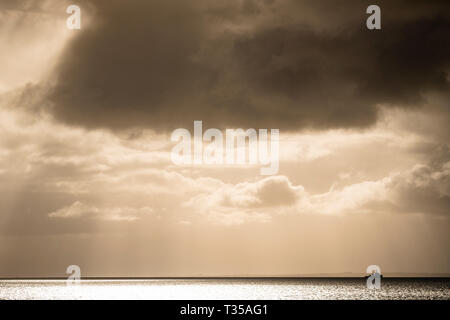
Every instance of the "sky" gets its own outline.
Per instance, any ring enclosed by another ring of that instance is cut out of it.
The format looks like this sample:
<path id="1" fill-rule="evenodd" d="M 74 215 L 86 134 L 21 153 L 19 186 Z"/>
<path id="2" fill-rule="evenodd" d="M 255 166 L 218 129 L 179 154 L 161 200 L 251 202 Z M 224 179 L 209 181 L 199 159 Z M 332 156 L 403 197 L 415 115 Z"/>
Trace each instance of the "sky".
<path id="1" fill-rule="evenodd" d="M 368 1 L 221 0 L 167 1 L 112 1 L 0 0 L 0 277 L 64 277 L 68 265 L 79 265 L 83 276 L 254 276 L 364 273 L 368 265 L 379 265 L 383 274 L 450 274 L 450 94 L 450 3 L 446 1 L 376 1 L 381 10 L 381 30 L 366 29 Z M 194 120 L 202 120 L 204 129 L 280 129 L 279 170 L 275 175 L 261 175 L 259 164 L 176 165 L 171 161 L 172 131 L 181 127 L 193 132 Z M 68 30 L 66 8 L 73 3 L 81 8 L 81 29 Z"/>

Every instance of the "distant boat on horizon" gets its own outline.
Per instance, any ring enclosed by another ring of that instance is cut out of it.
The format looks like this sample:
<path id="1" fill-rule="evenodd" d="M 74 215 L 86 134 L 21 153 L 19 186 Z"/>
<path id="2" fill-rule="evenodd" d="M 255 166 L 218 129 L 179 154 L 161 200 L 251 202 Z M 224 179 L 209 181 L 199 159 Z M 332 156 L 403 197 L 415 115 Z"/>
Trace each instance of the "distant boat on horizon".
<path id="1" fill-rule="evenodd" d="M 370 275 L 365 275 L 364 278 L 367 279 L 373 275 L 376 273 L 374 273 Z M 383 278 L 384 277 L 383 274 L 380 274 L 380 278 Z"/>

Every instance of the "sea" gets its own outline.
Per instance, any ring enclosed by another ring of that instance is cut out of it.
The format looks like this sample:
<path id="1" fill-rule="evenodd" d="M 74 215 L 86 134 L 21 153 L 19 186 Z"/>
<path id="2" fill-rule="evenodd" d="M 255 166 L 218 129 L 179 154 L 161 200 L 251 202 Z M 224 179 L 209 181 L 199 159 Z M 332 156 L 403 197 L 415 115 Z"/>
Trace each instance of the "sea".
<path id="1" fill-rule="evenodd" d="M 5 300 L 58 300 L 62 299 L 77 300 L 115 299 L 164 300 L 180 299 L 185 300 L 282 300 L 327 300 L 331 299 L 358 300 L 387 299 L 402 300 L 419 299 L 446 300 L 450 299 L 450 278 L 382 278 L 380 289 L 367 289 L 365 278 L 296 278 L 294 279 L 82 279 L 79 284 L 67 284 L 66 280 L 0 280 L 0 299 Z"/>

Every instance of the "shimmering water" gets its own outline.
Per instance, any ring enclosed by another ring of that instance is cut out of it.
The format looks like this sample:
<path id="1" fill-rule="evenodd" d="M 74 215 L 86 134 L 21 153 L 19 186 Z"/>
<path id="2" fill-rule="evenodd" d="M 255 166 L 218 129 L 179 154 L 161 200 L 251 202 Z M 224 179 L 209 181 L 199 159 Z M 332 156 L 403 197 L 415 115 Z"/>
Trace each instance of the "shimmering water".
<path id="1" fill-rule="evenodd" d="M 189 279 L 183 280 L 174 279 L 166 280 L 84 280 L 78 285 L 67 286 L 65 280 L 0 280 L 0 299 L 192 299 L 196 300 L 209 299 L 221 299 L 225 300 L 236 299 L 248 300 L 253 299 L 394 299 L 450 299 L 450 279 L 382 279 L 382 287 L 378 290 L 368 290 L 364 279 L 334 278 L 313 279 L 252 279 L 244 280 L 240 279 L 196 280 Z"/>

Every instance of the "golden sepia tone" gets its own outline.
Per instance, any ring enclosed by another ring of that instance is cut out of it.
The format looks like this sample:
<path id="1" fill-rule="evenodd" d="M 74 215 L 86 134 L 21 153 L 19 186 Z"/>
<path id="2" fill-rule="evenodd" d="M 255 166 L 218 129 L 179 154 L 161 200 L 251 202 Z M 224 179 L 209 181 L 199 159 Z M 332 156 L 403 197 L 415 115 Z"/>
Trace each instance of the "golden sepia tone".
<path id="1" fill-rule="evenodd" d="M 368 265 L 377 264 L 386 275 L 441 275 L 450 273 L 450 95 L 450 1 L 376 1 L 381 9 L 382 30 L 367 30 L 367 1 L 226 0 L 160 1 L 79 0 L 75 3 L 81 8 L 81 29 L 69 30 L 66 25 L 68 1 L 0 0 L 0 277 L 64 277 L 68 265 L 80 265 L 84 277 L 203 276 L 276 276 L 364 274 Z M 175 128 L 192 129 L 194 120 L 203 120 L 203 128 L 275 128 L 280 130 L 280 154 L 278 174 L 262 177 L 259 165 L 174 165 L 169 156 L 174 145 L 169 136 Z"/>

